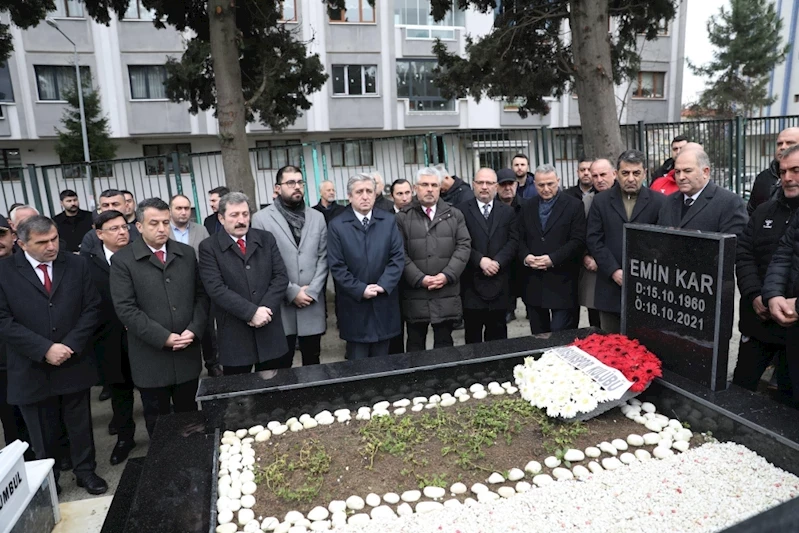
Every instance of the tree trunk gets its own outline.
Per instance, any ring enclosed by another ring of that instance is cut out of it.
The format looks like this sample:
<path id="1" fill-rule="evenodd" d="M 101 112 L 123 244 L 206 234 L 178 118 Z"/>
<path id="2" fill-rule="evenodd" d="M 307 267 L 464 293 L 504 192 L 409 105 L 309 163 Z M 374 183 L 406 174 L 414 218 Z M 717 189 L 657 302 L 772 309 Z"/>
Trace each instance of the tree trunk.
<path id="1" fill-rule="evenodd" d="M 570 22 L 572 38 L 572 50 L 574 66 L 575 88 L 577 93 L 584 148 L 587 156 L 594 158 L 609 158 L 614 164 L 618 156 L 625 148 L 621 135 L 616 109 L 608 26 L 608 0 L 575 0 L 570 3 Z"/>
<path id="2" fill-rule="evenodd" d="M 216 107 L 225 183 L 232 191 L 242 191 L 250 197 L 252 206 L 257 207 L 259 203 L 256 193 L 255 184 L 250 163 L 246 130 L 246 119 L 237 41 L 236 9 L 234 0 L 209 0 L 208 5 L 211 54 L 214 73 L 217 103 Z"/>

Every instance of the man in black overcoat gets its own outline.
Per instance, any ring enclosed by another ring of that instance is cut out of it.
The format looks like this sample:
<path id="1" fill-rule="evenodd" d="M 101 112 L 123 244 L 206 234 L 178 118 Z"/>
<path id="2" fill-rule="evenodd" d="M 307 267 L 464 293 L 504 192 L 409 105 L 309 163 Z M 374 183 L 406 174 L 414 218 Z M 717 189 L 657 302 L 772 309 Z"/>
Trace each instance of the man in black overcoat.
<path id="1" fill-rule="evenodd" d="M 289 280 L 276 240 L 271 233 L 250 227 L 250 211 L 249 198 L 241 192 L 231 192 L 220 199 L 217 213 L 223 229 L 201 243 L 199 249 L 200 275 L 213 306 L 218 326 L 218 339 L 219 359 L 225 375 L 248 373 L 255 367 L 255 372 L 286 367 L 281 360 L 288 352 L 293 360 L 293 351 L 289 352 L 282 324 L 281 303 L 285 296 Z"/>
<path id="2" fill-rule="evenodd" d="M 464 315 L 465 340 L 466 344 L 507 338 L 506 315 L 510 299 L 509 274 L 511 264 L 515 261 L 518 244 L 518 228 L 515 210 L 497 199 L 497 175 L 492 169 L 480 168 L 473 179 L 475 196 L 456 206 L 463 214 L 471 239 L 471 254 L 463 274 L 461 287 Z"/>
<path id="3" fill-rule="evenodd" d="M 93 440 L 89 390 L 97 381 L 95 362 L 89 343 L 99 321 L 100 298 L 92 282 L 88 266 L 84 259 L 59 251 L 59 237 L 55 223 L 48 218 L 36 214 L 19 225 L 16 231 L 21 252 L 0 263 L 0 335 L 8 344 L 8 403 L 19 406 L 26 423 L 37 458 L 58 458 L 63 421 L 69 438 L 72 463 L 78 486 L 85 487 L 90 494 L 101 494 L 107 491 L 107 483 L 95 473 L 95 449 Z M 59 460 L 53 467 L 57 481 L 60 476 Z"/>
<path id="4" fill-rule="evenodd" d="M 117 433 L 117 441 L 110 458 L 110 464 L 115 465 L 123 462 L 136 445 L 134 441 L 135 425 L 133 418 L 134 396 L 134 387 L 131 375 L 127 341 L 127 333 L 116 313 L 110 291 L 110 268 L 112 256 L 130 243 L 130 238 L 127 223 L 122 212 L 114 210 L 109 210 L 99 214 L 95 221 L 95 230 L 102 244 L 102 254 L 92 253 L 89 257 L 90 272 L 101 298 L 101 322 L 94 336 L 93 345 L 103 383 L 110 388 L 113 417 L 108 429 Z"/>
<path id="5" fill-rule="evenodd" d="M 595 195 L 589 213 L 587 225 L 587 248 L 597 264 L 597 275 L 594 304 L 596 309 L 600 311 L 600 320 L 602 329 L 610 333 L 618 333 L 620 329 L 621 301 L 621 287 L 623 280 L 622 257 L 624 223 L 655 224 L 667 197 L 642 185 L 646 178 L 645 157 L 642 152 L 635 150 L 627 150 L 620 155 L 617 162 L 617 183 L 611 188 Z"/>
<path id="6" fill-rule="evenodd" d="M 523 299 L 527 307 L 531 333 L 535 334 L 576 328 L 578 286 L 579 270 L 585 248 L 585 217 L 583 202 L 560 190 L 559 179 L 553 166 L 548 164 L 537 167 L 533 181 L 538 193 L 522 205 L 519 217 L 520 238 L 518 259 L 527 269 L 526 285 L 523 294 Z"/>

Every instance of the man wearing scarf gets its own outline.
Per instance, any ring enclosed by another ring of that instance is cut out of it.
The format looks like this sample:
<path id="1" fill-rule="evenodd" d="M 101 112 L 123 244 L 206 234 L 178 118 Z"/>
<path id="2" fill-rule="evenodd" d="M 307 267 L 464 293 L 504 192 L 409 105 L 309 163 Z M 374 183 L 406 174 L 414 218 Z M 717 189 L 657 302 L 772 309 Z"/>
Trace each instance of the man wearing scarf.
<path id="1" fill-rule="evenodd" d="M 275 202 L 255 214 L 252 220 L 252 227 L 268 231 L 274 235 L 287 271 L 289 282 L 281 312 L 288 350 L 284 357 L 282 367 L 290 367 L 293 359 L 295 347 L 298 342 L 303 365 L 318 364 L 321 350 L 321 337 L 326 329 L 325 302 L 325 290 L 328 273 L 327 252 L 327 232 L 325 218 L 319 211 L 306 207 L 304 196 L 305 185 L 301 169 L 292 164 L 279 169 L 276 175 Z"/>

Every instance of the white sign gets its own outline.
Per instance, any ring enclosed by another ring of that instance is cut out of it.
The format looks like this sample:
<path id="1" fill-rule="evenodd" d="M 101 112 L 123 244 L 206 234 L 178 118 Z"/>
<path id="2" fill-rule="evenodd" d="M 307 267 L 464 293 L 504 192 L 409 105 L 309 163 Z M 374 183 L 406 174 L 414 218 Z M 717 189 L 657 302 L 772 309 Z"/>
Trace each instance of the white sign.
<path id="1" fill-rule="evenodd" d="M 26 500 L 29 494 L 29 488 L 23 455 L 28 446 L 27 444 L 17 440 L 0 450 L 0 531 L 8 531 L 14 525 L 13 521 L 17 515 L 18 510 L 26 505 Z"/>
<path id="2" fill-rule="evenodd" d="M 602 387 L 610 396 L 610 400 L 617 400 L 621 398 L 634 383 L 627 380 L 623 373 L 616 369 L 606 365 L 588 353 L 574 346 L 566 346 L 554 348 L 550 351 L 554 353 L 562 360 L 570 364 L 587 375 Z"/>

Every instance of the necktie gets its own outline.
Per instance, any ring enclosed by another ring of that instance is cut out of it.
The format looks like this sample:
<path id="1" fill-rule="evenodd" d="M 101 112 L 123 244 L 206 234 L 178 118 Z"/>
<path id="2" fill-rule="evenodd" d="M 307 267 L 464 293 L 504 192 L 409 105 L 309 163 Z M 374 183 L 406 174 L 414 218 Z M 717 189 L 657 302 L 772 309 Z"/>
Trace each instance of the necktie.
<path id="1" fill-rule="evenodd" d="M 43 272 L 44 286 L 47 293 L 50 294 L 52 289 L 52 284 L 51 279 L 49 275 L 47 265 L 45 264 L 41 264 L 37 267 Z"/>
<path id="2" fill-rule="evenodd" d="M 243 255 L 246 255 L 246 242 L 242 239 L 241 238 L 236 241 Z"/>
<path id="3" fill-rule="evenodd" d="M 158 250 L 154 252 L 154 253 L 161 263 L 165 263 L 165 252 L 161 250 Z"/>
<path id="4" fill-rule="evenodd" d="M 362 220 L 362 224 L 365 231 L 368 227 L 369 221 L 369 218 L 368 217 L 364 217 Z"/>
<path id="5" fill-rule="evenodd" d="M 487 221 L 490 215 L 490 208 L 489 204 L 484 204 L 483 209 L 483 216 Z"/>
<path id="6" fill-rule="evenodd" d="M 432 211 L 431 207 L 427 207 L 425 210 L 426 215 L 432 220 Z"/>
<path id="7" fill-rule="evenodd" d="M 686 207 L 690 207 L 694 202 L 694 199 L 690 197 L 686 197 L 688 198 L 685 198 L 684 203 Z"/>

